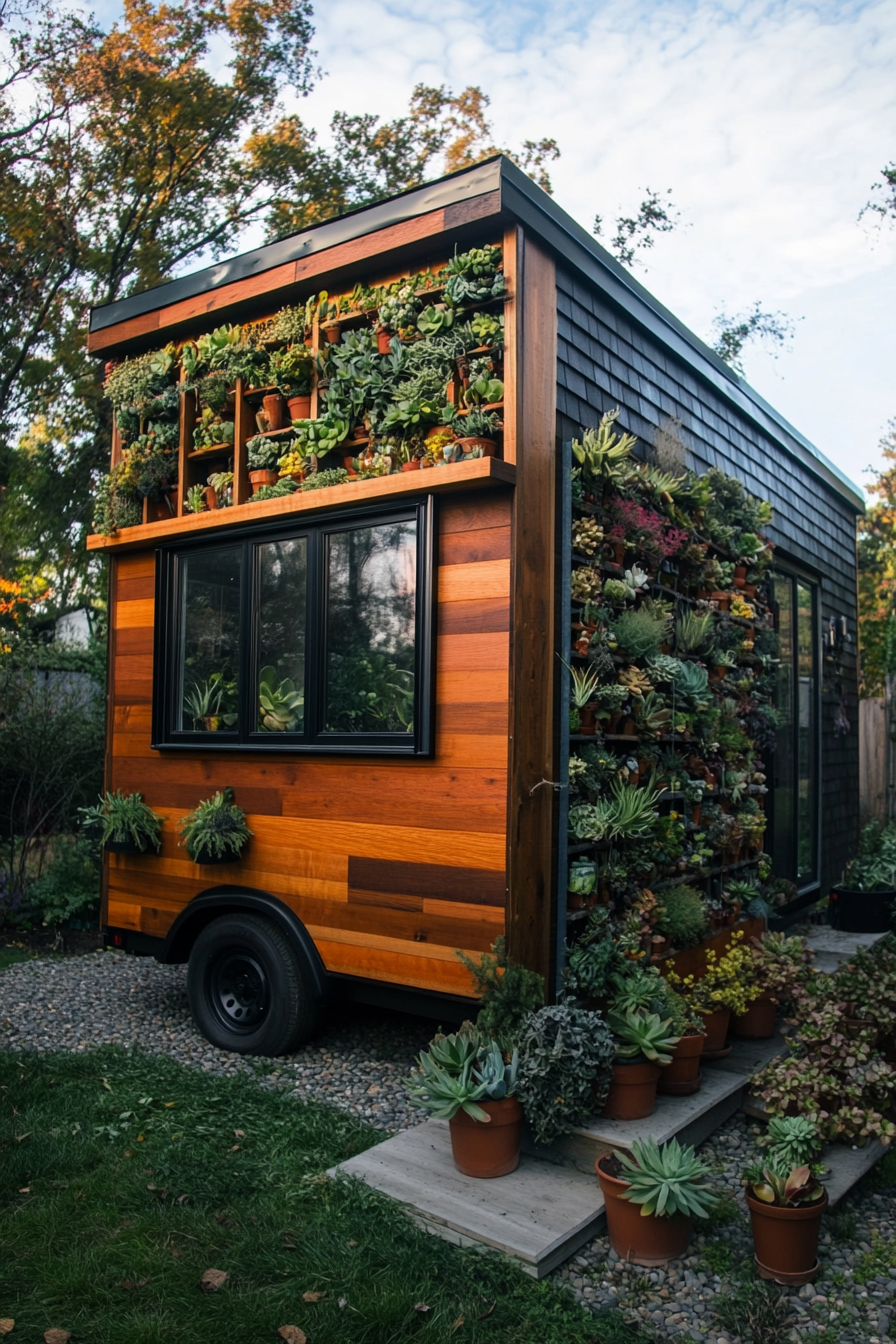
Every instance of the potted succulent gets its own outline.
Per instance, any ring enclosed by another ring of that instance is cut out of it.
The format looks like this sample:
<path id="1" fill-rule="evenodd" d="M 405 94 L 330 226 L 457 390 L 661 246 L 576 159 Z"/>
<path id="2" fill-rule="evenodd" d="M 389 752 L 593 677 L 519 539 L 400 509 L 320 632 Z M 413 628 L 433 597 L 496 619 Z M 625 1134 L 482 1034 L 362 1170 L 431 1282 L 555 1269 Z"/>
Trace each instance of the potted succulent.
<path id="1" fill-rule="evenodd" d="M 743 947 L 743 930 L 735 930 L 726 952 L 720 957 L 712 947 L 706 949 L 706 971 L 700 979 L 691 974 L 682 980 L 673 970 L 669 972 L 668 978 L 673 987 L 678 989 L 693 1010 L 701 1015 L 707 1039 L 704 1046 L 704 1057 L 716 1055 L 727 1049 L 726 1040 L 732 1013 L 745 1014 L 749 1002 L 758 995 L 754 978 L 752 960 L 747 949 Z M 669 893 L 663 892 L 664 901 Z"/>
<path id="2" fill-rule="evenodd" d="M 206 506 L 211 510 L 228 507 L 232 504 L 232 494 L 234 474 L 231 470 L 224 472 L 216 472 L 209 475 L 205 492 Z"/>
<path id="3" fill-rule="evenodd" d="M 690 1146 L 682 1146 L 674 1138 L 659 1148 L 654 1139 L 636 1140 L 632 1144 L 632 1157 L 622 1152 L 603 1155 L 596 1163 L 597 1178 L 605 1201 L 608 1230 L 612 1248 L 621 1259 L 645 1266 L 662 1266 L 683 1254 L 689 1243 L 693 1218 L 707 1218 L 715 1201 L 715 1194 L 706 1181 L 709 1171 Z"/>
<path id="4" fill-rule="evenodd" d="M 164 819 L 159 816 L 144 802 L 140 792 L 125 796 L 120 790 L 102 795 L 96 805 L 79 809 L 86 827 L 101 826 L 101 842 L 107 852 L 134 855 L 147 853 L 152 848 L 158 853 L 161 847 L 161 827 Z"/>
<path id="5" fill-rule="evenodd" d="M 832 924 L 842 930 L 852 932 L 885 932 L 891 928 L 896 890 L 896 821 L 882 827 L 879 822 L 871 821 L 862 829 L 857 856 L 847 866 L 841 882 L 830 892 Z"/>
<path id="6" fill-rule="evenodd" d="M 474 406 L 464 417 L 458 419 L 458 427 L 462 436 L 458 441 L 464 455 L 474 454 L 480 457 L 497 455 L 498 447 L 494 436 L 501 427 L 501 421 L 497 413 L 485 411 Z"/>
<path id="7" fill-rule="evenodd" d="M 291 421 L 308 419 L 311 411 L 311 395 L 314 367 L 314 358 L 311 352 L 304 344 L 290 346 L 284 350 L 272 351 L 270 358 L 271 379 L 277 386 L 279 395 L 276 399 L 279 405 L 282 425 L 282 397 L 286 397 Z M 268 408 L 268 398 L 264 398 L 264 405 L 271 429 L 277 429 L 281 425 L 271 423 Z"/>
<path id="8" fill-rule="evenodd" d="M 768 1151 L 766 1164 L 758 1176 L 755 1170 L 747 1171 L 745 1197 L 750 1212 L 757 1269 L 761 1277 L 789 1286 L 797 1286 L 812 1281 L 819 1272 L 817 1252 L 821 1221 L 828 1202 L 824 1188 L 815 1177 L 808 1160 L 794 1165 L 794 1155 L 812 1158 L 819 1147 L 813 1126 L 801 1116 L 779 1120 Z M 797 1130 L 797 1124 L 813 1132 L 809 1134 Z"/>
<path id="9" fill-rule="evenodd" d="M 661 1066 L 670 1064 L 678 1038 L 670 1034 L 671 1020 L 661 1020 L 658 1014 L 641 1009 L 623 1012 L 611 1011 L 607 1019 L 615 1039 L 616 1051 L 609 1091 L 602 1113 L 606 1118 L 627 1121 L 643 1118 L 653 1113 Z"/>
<path id="10" fill-rule="evenodd" d="M 292 679 L 279 679 L 273 666 L 267 666 L 259 673 L 259 730 L 282 732 L 294 729 L 304 707 L 304 696 L 301 690 L 296 690 Z"/>
<path id="11" fill-rule="evenodd" d="M 592 736 L 596 730 L 594 696 L 600 685 L 600 673 L 595 667 L 575 668 L 571 666 L 561 657 L 570 674 L 570 695 L 573 706 L 578 713 L 578 732 Z"/>
<path id="12" fill-rule="evenodd" d="M 698 1091 L 701 1083 L 700 1062 L 706 1039 L 702 1018 L 688 1006 L 685 1000 L 670 987 L 667 981 L 663 981 L 663 1011 L 671 1020 L 671 1030 L 678 1038 L 669 1063 L 661 1067 L 657 1090 L 660 1094 L 683 1096 L 691 1095 Z"/>
<path id="13" fill-rule="evenodd" d="M 522 1108 L 515 1095 L 518 1070 L 518 1052 L 514 1050 L 508 1063 L 495 1041 L 483 1042 L 477 1029 L 466 1023 L 460 1032 L 448 1036 L 438 1035 L 418 1057 L 419 1070 L 405 1081 L 411 1100 L 431 1111 L 436 1118 L 448 1120 L 454 1164 L 463 1174 L 478 1178 L 495 1178 L 514 1171 L 519 1163 Z"/>
<path id="14" fill-rule="evenodd" d="M 248 463 L 248 474 L 254 495 L 263 485 L 273 485 L 278 477 L 277 464 L 281 451 L 281 446 L 274 439 L 261 435 L 248 439 L 246 444 Z"/>
<path id="15" fill-rule="evenodd" d="M 238 860 L 252 833 L 246 822 L 246 814 L 234 802 L 233 790 L 229 787 L 217 792 L 212 798 L 201 801 L 196 808 L 182 817 L 178 825 L 182 838 L 178 843 L 185 848 L 192 861 L 201 865 L 228 863 Z"/>

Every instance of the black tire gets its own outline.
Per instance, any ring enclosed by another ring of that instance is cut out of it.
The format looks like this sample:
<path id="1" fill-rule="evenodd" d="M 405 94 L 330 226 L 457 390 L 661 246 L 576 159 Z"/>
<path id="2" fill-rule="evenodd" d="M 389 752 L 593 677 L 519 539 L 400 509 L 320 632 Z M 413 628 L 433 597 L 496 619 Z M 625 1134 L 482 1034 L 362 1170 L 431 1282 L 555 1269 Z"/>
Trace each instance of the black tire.
<path id="1" fill-rule="evenodd" d="M 252 914 L 235 913 L 217 917 L 202 930 L 190 953 L 187 982 L 190 1008 L 199 1031 L 216 1047 L 242 1054 L 274 1056 L 293 1051 L 313 1034 L 317 1024 L 319 1003 L 309 989 L 296 953 L 286 936 L 268 920 Z"/>

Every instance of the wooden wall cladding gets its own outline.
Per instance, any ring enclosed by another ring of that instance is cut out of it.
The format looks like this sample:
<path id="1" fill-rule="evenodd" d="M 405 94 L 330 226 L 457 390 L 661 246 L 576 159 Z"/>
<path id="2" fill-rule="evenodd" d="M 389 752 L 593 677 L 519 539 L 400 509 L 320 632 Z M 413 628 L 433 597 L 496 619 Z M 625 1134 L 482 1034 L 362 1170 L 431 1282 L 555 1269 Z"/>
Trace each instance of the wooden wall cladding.
<path id="1" fill-rule="evenodd" d="M 189 899 L 224 880 L 270 892 L 284 899 L 310 929 L 328 970 L 441 992 L 469 993 L 469 976 L 454 953 L 459 947 L 472 954 L 487 950 L 505 927 L 511 520 L 510 492 L 450 496 L 440 502 L 436 669 L 436 748 L 431 761 L 353 759 L 256 753 L 162 752 L 150 749 L 155 555 L 142 551 L 118 555 L 114 575 L 109 788 L 140 792 L 166 820 L 160 857 L 107 856 L 108 924 L 162 938 Z M 231 785 L 254 833 L 244 860 L 227 868 L 197 868 L 177 844 L 176 821 L 199 801 L 224 785 Z"/>

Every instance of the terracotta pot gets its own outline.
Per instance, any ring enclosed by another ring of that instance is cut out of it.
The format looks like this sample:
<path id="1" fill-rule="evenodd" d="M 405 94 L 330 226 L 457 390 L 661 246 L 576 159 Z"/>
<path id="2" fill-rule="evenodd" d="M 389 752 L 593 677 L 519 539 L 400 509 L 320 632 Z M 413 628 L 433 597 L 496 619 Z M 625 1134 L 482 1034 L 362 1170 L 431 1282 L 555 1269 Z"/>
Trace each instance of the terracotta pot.
<path id="1" fill-rule="evenodd" d="M 480 1178 L 495 1178 L 514 1171 L 519 1164 L 521 1123 L 523 1115 L 522 1106 L 514 1097 L 498 1101 L 485 1101 L 478 1104 L 491 1116 L 488 1123 L 474 1120 L 461 1109 L 449 1122 L 453 1159 L 457 1168 L 465 1175 Z"/>
<path id="2" fill-rule="evenodd" d="M 580 732 L 584 734 L 592 735 L 596 733 L 595 705 L 587 705 L 579 708 L 580 724 Z"/>
<path id="3" fill-rule="evenodd" d="M 691 811 L 691 820 L 695 825 L 699 825 L 702 813 L 702 803 L 693 804 Z"/>
<path id="4" fill-rule="evenodd" d="M 733 583 L 739 588 L 743 588 L 746 581 L 747 566 L 743 565 L 735 566 Z"/>
<path id="5" fill-rule="evenodd" d="M 644 1266 L 662 1266 L 685 1253 L 690 1239 L 691 1225 L 690 1219 L 661 1217 L 654 1215 L 641 1216 L 641 1207 L 623 1197 L 629 1183 L 609 1175 L 601 1168 L 609 1154 L 596 1161 L 595 1167 L 600 1188 L 605 1200 L 608 1231 L 613 1249 L 621 1259 Z"/>
<path id="6" fill-rule="evenodd" d="M 711 595 L 711 600 L 715 602 L 719 610 L 724 611 L 728 611 L 730 606 L 731 596 L 730 592 L 715 591 Z"/>
<path id="7" fill-rule="evenodd" d="M 320 330 L 325 340 L 329 344 L 334 344 L 339 341 L 341 333 L 341 328 L 339 323 L 330 323 L 321 327 Z"/>
<path id="8" fill-rule="evenodd" d="M 758 585 L 744 582 L 743 589 L 745 595 L 748 599 L 756 596 Z"/>
<path id="9" fill-rule="evenodd" d="M 377 329 L 376 334 L 378 352 L 381 354 L 389 354 L 391 351 L 391 346 L 392 334 L 384 329 Z"/>
<path id="10" fill-rule="evenodd" d="M 311 414 L 311 394 L 293 397 L 288 399 L 288 407 L 290 419 L 294 421 L 297 420 L 309 419 Z"/>
<path id="11" fill-rule="evenodd" d="M 610 734 L 616 734 L 621 717 L 621 713 L 612 713 L 607 720 L 606 732 Z"/>
<path id="12" fill-rule="evenodd" d="M 657 1092 L 667 1095 L 691 1095 L 700 1088 L 700 1058 L 702 1054 L 706 1037 L 701 1034 L 693 1036 L 685 1036 L 680 1038 L 674 1050 L 670 1064 L 661 1067 Z"/>
<path id="13" fill-rule="evenodd" d="M 486 438 L 476 437 L 466 437 L 458 439 L 458 443 L 462 450 L 463 454 L 469 454 L 472 450 L 477 448 L 481 449 L 482 457 L 493 457 L 497 455 L 497 444 L 492 440 Z"/>
<path id="14" fill-rule="evenodd" d="M 657 1086 L 660 1074 L 660 1066 L 645 1060 L 629 1062 L 614 1062 L 612 1078 L 606 1102 L 601 1113 L 606 1118 L 627 1121 L 644 1118 L 654 1111 Z"/>
<path id="15" fill-rule="evenodd" d="M 278 479 L 278 473 L 272 470 L 259 470 L 248 471 L 250 484 L 252 485 L 253 495 L 258 493 L 262 486 L 275 484 Z"/>
<path id="16" fill-rule="evenodd" d="M 204 490 L 204 494 L 206 506 L 210 511 L 219 508 L 217 493 L 213 487 L 207 486 Z"/>
<path id="17" fill-rule="evenodd" d="M 669 948 L 669 939 L 661 935 L 653 935 L 651 939 L 651 957 L 654 961 L 658 960 L 668 952 Z"/>
<path id="18" fill-rule="evenodd" d="M 702 1014 L 706 1038 L 703 1049 L 707 1053 L 718 1051 L 724 1048 L 726 1041 L 731 1015 L 730 1009 L 724 1008 L 708 1014 Z"/>
<path id="19" fill-rule="evenodd" d="M 776 1207 L 755 1199 L 748 1189 L 745 1196 L 751 1216 L 756 1263 L 761 1277 L 789 1285 L 797 1285 L 811 1281 L 817 1274 L 817 1249 L 822 1216 L 828 1204 L 827 1193 L 815 1203 L 807 1206 Z"/>
<path id="20" fill-rule="evenodd" d="M 777 1000 L 772 996 L 764 996 L 750 1003 L 745 1014 L 732 1015 L 730 1026 L 731 1034 L 736 1037 L 748 1039 L 768 1039 L 774 1034 L 775 1021 L 777 1009 Z"/>
<path id="21" fill-rule="evenodd" d="M 421 460 L 417 458 L 414 458 L 401 464 L 401 470 L 406 471 L 419 470 L 420 468 Z"/>
<path id="22" fill-rule="evenodd" d="M 618 543 L 612 543 L 613 559 L 614 563 L 619 566 L 623 565 L 625 556 L 626 546 L 623 541 Z"/>
<path id="23" fill-rule="evenodd" d="M 278 430 L 283 427 L 285 406 L 284 398 L 278 393 L 265 395 L 262 400 L 264 411 L 270 430 Z"/>

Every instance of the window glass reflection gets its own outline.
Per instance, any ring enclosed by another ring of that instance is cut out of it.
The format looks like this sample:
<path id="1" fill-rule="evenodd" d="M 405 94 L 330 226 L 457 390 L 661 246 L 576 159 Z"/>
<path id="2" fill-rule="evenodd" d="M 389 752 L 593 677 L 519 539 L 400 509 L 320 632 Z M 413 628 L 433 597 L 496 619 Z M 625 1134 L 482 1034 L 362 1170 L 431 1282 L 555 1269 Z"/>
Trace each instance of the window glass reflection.
<path id="1" fill-rule="evenodd" d="M 416 522 L 409 521 L 332 533 L 327 541 L 327 569 L 325 730 L 334 733 L 400 733 L 413 731 L 415 704 L 414 668 L 415 664 L 416 560 Z"/>
<path id="2" fill-rule="evenodd" d="M 184 556 L 180 562 L 180 612 L 178 726 L 182 731 L 218 733 L 236 729 L 238 714 L 238 684 L 241 566 L 242 548 L 227 547 Z"/>
<path id="3" fill-rule="evenodd" d="M 305 643 L 307 570 L 307 538 L 299 537 L 258 546 L 259 602 L 258 618 L 257 715 L 256 730 L 260 732 L 301 732 L 304 725 Z"/>

